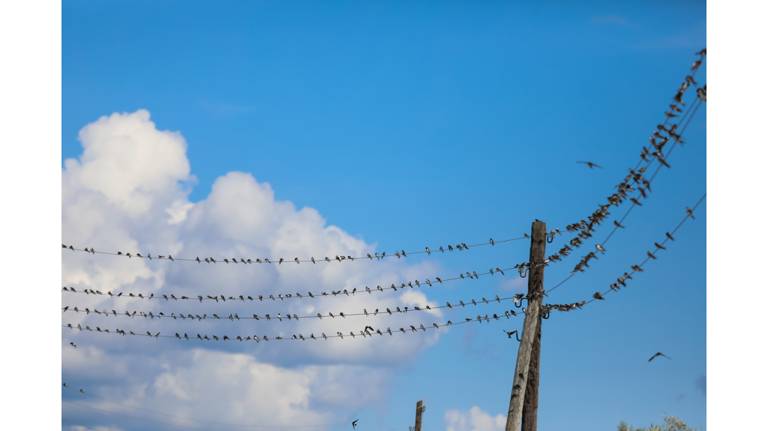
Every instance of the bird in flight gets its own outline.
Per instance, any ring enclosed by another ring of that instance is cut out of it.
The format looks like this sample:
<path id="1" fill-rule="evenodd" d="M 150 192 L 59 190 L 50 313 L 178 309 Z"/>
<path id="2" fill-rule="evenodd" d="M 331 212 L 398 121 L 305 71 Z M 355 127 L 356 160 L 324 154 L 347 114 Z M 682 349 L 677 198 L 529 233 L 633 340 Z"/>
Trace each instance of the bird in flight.
<path id="1" fill-rule="evenodd" d="M 505 333 L 507 334 L 508 338 L 512 338 L 512 336 L 513 334 L 519 343 L 521 340 L 519 337 L 518 332 L 517 330 L 509 331 L 504 330 Z"/>
<path id="2" fill-rule="evenodd" d="M 655 354 L 651 356 L 648 360 L 649 363 L 658 357 L 664 357 L 668 359 L 672 359 L 671 358 L 661 352 L 656 352 Z"/>
<path id="3" fill-rule="evenodd" d="M 352 423 L 353 430 L 356 429 L 357 424 L 359 420 L 357 419 L 355 419 Z"/>
<path id="4" fill-rule="evenodd" d="M 583 164 L 587 166 L 588 168 L 592 169 L 596 167 L 598 168 L 602 168 L 602 166 L 590 161 L 577 161 L 577 163 Z"/>

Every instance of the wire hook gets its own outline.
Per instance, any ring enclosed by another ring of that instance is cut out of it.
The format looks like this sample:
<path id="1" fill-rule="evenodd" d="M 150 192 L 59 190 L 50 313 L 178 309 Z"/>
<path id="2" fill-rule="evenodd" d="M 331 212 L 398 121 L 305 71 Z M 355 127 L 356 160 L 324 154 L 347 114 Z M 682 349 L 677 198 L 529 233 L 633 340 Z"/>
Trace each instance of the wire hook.
<path id="1" fill-rule="evenodd" d="M 518 271 L 521 278 L 526 278 L 528 274 L 529 270 L 528 266 L 527 265 L 523 265 L 519 267 L 518 266 Z"/>

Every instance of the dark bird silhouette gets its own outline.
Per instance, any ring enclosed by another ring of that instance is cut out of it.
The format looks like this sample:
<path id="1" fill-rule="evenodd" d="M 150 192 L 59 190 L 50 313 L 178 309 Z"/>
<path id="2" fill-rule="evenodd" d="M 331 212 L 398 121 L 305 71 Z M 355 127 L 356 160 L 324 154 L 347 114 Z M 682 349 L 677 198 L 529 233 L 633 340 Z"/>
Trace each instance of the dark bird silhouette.
<path id="1" fill-rule="evenodd" d="M 77 348 L 77 345 L 73 342 L 69 342 L 69 343 L 73 348 Z"/>
<path id="2" fill-rule="evenodd" d="M 353 430 L 356 429 L 357 424 L 359 420 L 357 419 L 355 419 L 352 423 Z"/>
<path id="3" fill-rule="evenodd" d="M 655 354 L 651 356 L 648 360 L 649 363 L 658 357 L 664 357 L 668 359 L 672 359 L 669 357 L 661 352 L 656 352 Z"/>
<path id="4" fill-rule="evenodd" d="M 504 330 L 504 331 L 508 337 L 508 338 L 512 338 L 513 334 L 519 343 L 521 340 L 519 337 L 518 332 L 517 330 L 509 331 Z"/>
<path id="5" fill-rule="evenodd" d="M 600 292 L 596 292 L 593 294 L 593 298 L 597 300 L 603 300 L 605 299 L 601 293 Z"/>
<path id="6" fill-rule="evenodd" d="M 590 161 L 577 161 L 577 163 L 583 164 L 587 166 L 589 169 L 598 168 L 602 168 L 602 166 Z"/>

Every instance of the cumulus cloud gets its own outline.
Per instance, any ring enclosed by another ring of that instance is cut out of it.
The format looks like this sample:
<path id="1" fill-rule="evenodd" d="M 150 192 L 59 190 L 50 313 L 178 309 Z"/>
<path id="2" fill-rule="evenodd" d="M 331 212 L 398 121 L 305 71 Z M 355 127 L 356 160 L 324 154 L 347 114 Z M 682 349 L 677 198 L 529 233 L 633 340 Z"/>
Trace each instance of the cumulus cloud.
<path id="1" fill-rule="evenodd" d="M 495 431 L 504 430 L 506 423 L 506 417 L 500 414 L 493 416 L 485 412 L 477 406 L 473 406 L 468 411 L 452 410 L 447 411 L 444 418 L 446 427 L 446 431 Z"/>
<path id="2" fill-rule="evenodd" d="M 63 242 L 106 250 L 138 251 L 181 256 L 312 256 L 365 255 L 375 247 L 327 222 L 317 210 L 276 199 L 272 187 L 249 173 L 229 172 L 216 179 L 208 197 L 194 202 L 189 199 L 192 175 L 182 134 L 158 129 L 147 110 L 109 115 L 85 126 L 78 135 L 84 150 L 79 158 L 65 160 L 63 174 Z M 164 422 L 167 428 L 182 427 L 195 420 L 213 420 L 224 415 L 239 423 L 261 415 L 274 419 L 275 424 L 326 423 L 333 408 L 369 402 L 379 397 L 394 364 L 404 361 L 436 341 L 439 334 L 432 332 L 416 337 L 395 336 L 373 340 L 258 344 L 206 344 L 64 332 L 65 341 L 75 340 L 80 347 L 63 351 L 64 380 L 86 382 L 94 404 L 107 408 L 142 409 L 151 408 L 173 412 L 173 420 Z M 192 297 L 201 294 L 247 295 L 349 289 L 388 284 L 435 274 L 434 265 L 360 261 L 342 264 L 216 265 L 132 259 L 64 252 L 62 284 L 105 291 L 181 292 Z M 154 331 L 217 333 L 230 335 L 312 333 L 361 330 L 366 321 L 359 319 L 305 319 L 298 322 L 200 322 L 115 318 L 66 313 L 65 322 Z M 395 293 L 257 304 L 259 313 L 309 313 L 382 308 L 431 303 L 423 291 L 408 291 Z M 65 294 L 63 302 L 103 309 L 226 314 L 233 312 L 249 315 L 244 304 L 172 303 Z M 434 313 L 409 313 L 408 324 L 429 324 L 441 315 Z M 341 366 L 351 367 L 357 380 L 367 381 L 368 391 L 349 390 L 351 373 L 342 371 Z M 384 328 L 403 320 L 380 317 L 374 325 Z"/>
<path id="3" fill-rule="evenodd" d="M 122 431 L 122 428 L 115 427 L 111 426 L 99 426 L 89 427 L 81 425 L 74 425 L 65 429 L 68 431 Z"/>

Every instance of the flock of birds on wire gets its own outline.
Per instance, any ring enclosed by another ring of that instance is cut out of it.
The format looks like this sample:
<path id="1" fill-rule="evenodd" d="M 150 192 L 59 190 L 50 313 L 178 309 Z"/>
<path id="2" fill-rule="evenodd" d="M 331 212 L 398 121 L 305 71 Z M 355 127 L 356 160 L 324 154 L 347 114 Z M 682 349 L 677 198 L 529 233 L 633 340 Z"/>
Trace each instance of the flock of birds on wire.
<path id="1" fill-rule="evenodd" d="M 639 163 L 615 186 L 616 190 L 586 218 L 565 226 L 564 230 L 574 236 L 558 251 L 544 259 L 543 266 L 563 260 L 587 241 L 610 214 L 610 207 L 619 207 L 628 200 L 631 205 L 622 217 L 613 221 L 612 229 L 604 241 L 595 243 L 596 251 L 587 252 L 574 267 L 569 276 L 545 293 L 555 290 L 576 274 L 590 268 L 590 262 L 606 252 L 605 245 L 617 230 L 625 228 L 624 221 L 634 207 L 642 206 L 641 200 L 648 198 L 653 180 L 662 167 L 671 168 L 668 158 L 673 148 L 683 143 L 683 134 L 700 103 L 706 102 L 706 84 L 698 88 L 695 76 L 707 53 L 703 48 L 674 95 L 674 101 L 664 113 L 665 120 L 655 128 L 649 139 L 650 146 L 642 146 Z M 273 341 L 297 341 L 364 338 L 400 334 L 414 334 L 463 324 L 496 321 L 519 316 L 513 308 L 503 312 L 468 317 L 456 322 L 451 321 L 413 324 L 397 327 L 375 328 L 369 324 L 358 331 L 280 335 L 232 335 L 177 332 L 166 334 L 159 331 L 138 331 L 70 323 L 62 325 L 67 329 L 123 336 L 140 336 L 154 338 L 169 338 L 187 341 L 252 341 L 257 343 Z M 332 312 L 301 315 L 294 313 L 229 314 L 138 311 L 121 311 L 69 305 L 63 307 L 63 312 L 75 312 L 110 317 L 122 316 L 134 318 L 188 320 L 245 320 L 292 321 L 311 318 L 338 318 L 403 314 L 416 311 L 427 312 L 437 309 L 476 306 L 510 300 L 525 313 L 522 301 L 528 299 L 527 295 L 517 294 L 511 297 L 487 299 L 483 297 L 449 302 L 443 305 L 392 306 L 352 313 Z M 151 260 L 213 264 L 267 264 L 352 262 L 358 260 L 379 261 L 388 258 L 404 258 L 413 255 L 466 251 L 476 247 L 496 245 L 529 238 L 528 233 L 517 237 L 470 244 L 463 242 L 433 248 L 426 246 L 424 250 L 368 253 L 364 256 L 341 255 L 303 258 L 233 257 L 173 257 L 170 253 L 153 255 L 148 252 L 98 251 L 92 247 L 76 247 L 71 244 L 62 244 L 62 249 L 93 254 L 101 254 Z M 289 299 L 336 297 L 437 285 L 452 281 L 477 279 L 482 276 L 495 274 L 506 275 L 507 271 L 516 271 L 523 279 L 530 269 L 530 263 L 522 262 L 508 268 L 494 267 L 485 272 L 467 271 L 455 277 L 437 277 L 380 286 L 317 292 L 227 296 L 220 294 L 195 295 L 118 292 L 107 291 L 106 296 L 113 298 L 125 298 L 227 302 L 231 301 L 281 301 Z M 605 300 L 605 295 L 623 289 L 636 273 L 643 272 L 647 263 L 658 258 L 658 253 L 664 251 L 685 222 L 694 219 L 694 212 L 704 199 L 703 195 L 694 206 L 686 208 L 684 217 L 673 230 L 666 232 L 663 239 L 656 241 L 640 263 L 632 265 L 603 291 L 595 291 L 590 299 L 564 304 L 542 304 L 542 318 L 547 319 L 551 311 L 568 312 L 581 309 L 592 302 Z M 105 296 L 102 290 L 64 286 L 63 292 Z M 685 93 L 695 87 L 695 101 L 685 109 Z M 555 237 L 563 234 L 559 228 L 547 232 L 547 242 L 553 242 Z M 507 337 L 521 341 L 519 330 L 503 330 Z M 651 362 L 658 358 L 672 359 L 662 352 L 656 352 L 646 361 Z M 577 161 L 590 169 L 603 167 L 592 161 Z M 647 176 L 648 169 L 656 161 L 659 166 L 651 176 Z M 358 419 L 352 422 L 353 429 L 357 429 Z M 70 341 L 69 345 L 76 350 L 77 344 Z M 86 390 L 79 388 L 78 392 L 83 396 Z M 62 388 L 70 389 L 65 381 Z M 668 124 L 674 119 L 679 119 L 676 123 Z"/>
<path id="2" fill-rule="evenodd" d="M 77 331 L 84 331 L 123 336 L 135 336 L 155 338 L 174 338 L 178 340 L 192 341 L 196 340 L 203 341 L 252 341 L 256 342 L 326 340 L 337 338 L 343 340 L 345 336 L 352 339 L 387 335 L 391 336 L 399 333 L 404 334 L 423 332 L 474 322 L 478 323 L 510 319 L 519 315 L 515 310 L 506 310 L 502 312 L 467 317 L 459 321 L 448 320 L 444 322 L 435 322 L 425 325 L 421 323 L 398 327 L 375 328 L 369 324 L 359 331 L 337 331 L 333 334 L 327 335 L 324 331 L 317 334 L 313 332 L 308 334 L 294 333 L 290 335 L 225 335 L 177 332 L 172 335 L 156 331 L 138 331 L 119 329 L 112 329 L 89 325 L 68 323 L 62 326 L 67 329 Z"/>

